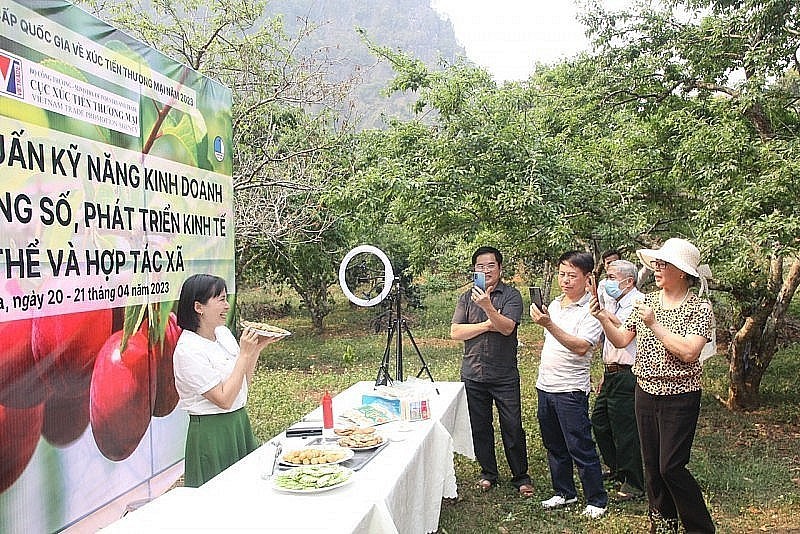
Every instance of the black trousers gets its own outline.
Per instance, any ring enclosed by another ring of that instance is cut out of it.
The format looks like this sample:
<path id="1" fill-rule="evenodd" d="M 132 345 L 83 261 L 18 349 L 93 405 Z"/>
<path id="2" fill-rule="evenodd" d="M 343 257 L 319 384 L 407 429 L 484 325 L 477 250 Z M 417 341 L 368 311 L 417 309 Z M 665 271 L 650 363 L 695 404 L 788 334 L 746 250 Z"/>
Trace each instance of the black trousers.
<path id="1" fill-rule="evenodd" d="M 698 483 L 686 467 L 688 462 L 699 415 L 701 391 L 669 395 L 652 395 L 645 392 L 637 385 L 635 391 L 636 413 L 645 471 L 645 478 L 651 517 L 659 516 L 669 523 L 678 517 L 687 533 L 715 533 L 715 528 Z"/>
<path id="2" fill-rule="evenodd" d="M 495 448 L 493 417 L 493 403 L 497 406 L 502 440 L 508 464 L 512 474 L 512 484 L 516 487 L 532 483 L 528 473 L 528 465 L 526 439 L 522 423 L 520 386 L 518 381 L 503 383 L 486 383 L 464 379 L 474 447 L 476 458 L 481 467 L 481 477 L 496 484 L 498 477 L 498 469 Z"/>

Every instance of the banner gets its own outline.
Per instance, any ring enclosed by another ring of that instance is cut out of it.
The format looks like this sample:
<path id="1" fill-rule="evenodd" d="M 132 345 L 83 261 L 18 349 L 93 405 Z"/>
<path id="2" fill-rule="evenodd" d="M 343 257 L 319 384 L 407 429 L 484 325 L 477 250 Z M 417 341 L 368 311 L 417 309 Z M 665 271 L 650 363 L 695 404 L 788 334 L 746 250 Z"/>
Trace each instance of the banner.
<path id="1" fill-rule="evenodd" d="M 213 273 L 226 279 L 229 294 L 235 294 L 231 138 L 231 93 L 227 88 L 174 61 L 62 0 L 21 1 L 0 0 L 0 311 L 0 532 L 50 532 L 69 527 L 137 488 L 153 493 L 148 482 L 182 461 L 187 416 L 174 408 L 177 402 L 171 357 L 180 332 L 173 311 L 183 280 L 194 273 Z"/>

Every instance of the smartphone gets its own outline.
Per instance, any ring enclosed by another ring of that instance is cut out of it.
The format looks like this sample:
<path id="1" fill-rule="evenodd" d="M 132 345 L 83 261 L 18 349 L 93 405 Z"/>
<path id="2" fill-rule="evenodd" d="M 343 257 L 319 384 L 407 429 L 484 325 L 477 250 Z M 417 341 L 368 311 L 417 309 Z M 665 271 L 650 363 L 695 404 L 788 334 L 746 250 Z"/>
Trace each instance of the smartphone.
<path id="1" fill-rule="evenodd" d="M 589 288 L 592 295 L 596 300 L 598 297 L 598 282 L 596 277 L 594 274 L 590 274 L 588 278 Z"/>
<path id="2" fill-rule="evenodd" d="M 540 287 L 534 287 L 529 287 L 529 291 L 531 302 L 536 305 L 539 310 L 543 310 L 544 308 L 542 291 Z"/>
<path id="3" fill-rule="evenodd" d="M 486 289 L 486 281 L 484 272 L 472 272 L 473 281 L 474 285 L 485 291 Z"/>

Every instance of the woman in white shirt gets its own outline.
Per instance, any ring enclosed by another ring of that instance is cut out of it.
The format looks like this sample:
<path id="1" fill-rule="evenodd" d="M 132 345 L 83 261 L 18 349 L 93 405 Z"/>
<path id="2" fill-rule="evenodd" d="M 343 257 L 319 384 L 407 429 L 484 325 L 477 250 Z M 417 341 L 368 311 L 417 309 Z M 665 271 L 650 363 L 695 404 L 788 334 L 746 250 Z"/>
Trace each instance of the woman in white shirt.
<path id="1" fill-rule="evenodd" d="M 198 487 L 257 448 L 258 444 L 253 434 L 245 406 L 249 382 L 252 378 L 258 356 L 263 348 L 277 339 L 259 335 L 250 329 L 245 329 L 238 343 L 226 325 L 229 307 L 225 281 L 221 278 L 206 274 L 196 274 L 187 279 L 182 286 L 177 313 L 178 325 L 183 329 L 174 353 L 175 384 L 180 397 L 179 407 L 187 411 L 190 417 L 186 443 L 184 484 L 188 487 Z"/>

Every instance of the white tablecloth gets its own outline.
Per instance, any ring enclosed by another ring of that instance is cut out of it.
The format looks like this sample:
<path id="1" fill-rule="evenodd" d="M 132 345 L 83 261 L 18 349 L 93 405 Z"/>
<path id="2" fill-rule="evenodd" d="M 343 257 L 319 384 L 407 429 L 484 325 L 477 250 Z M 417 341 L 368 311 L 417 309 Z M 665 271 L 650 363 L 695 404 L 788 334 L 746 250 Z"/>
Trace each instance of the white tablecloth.
<path id="1" fill-rule="evenodd" d="M 411 430 L 401 431 L 399 422 L 378 426 L 379 431 L 391 441 L 375 458 L 355 474 L 352 484 L 326 492 L 309 495 L 288 494 L 272 490 L 271 482 L 261 477 L 272 465 L 274 448 L 269 442 L 198 489 L 175 488 L 105 529 L 111 533 L 154 532 L 228 532 L 233 531 L 311 533 L 352 533 L 423 534 L 437 530 L 442 497 L 455 498 L 457 493 L 453 462 L 453 451 L 474 458 L 464 386 L 459 382 L 436 382 L 439 394 L 431 394 L 431 420 L 409 423 Z M 373 392 L 374 382 L 359 382 L 335 397 L 333 402 L 335 414 L 361 404 L 361 394 Z M 285 450 L 304 444 L 303 438 L 287 438 L 281 435 Z M 319 414 L 317 409 L 307 417 L 314 420 Z"/>

